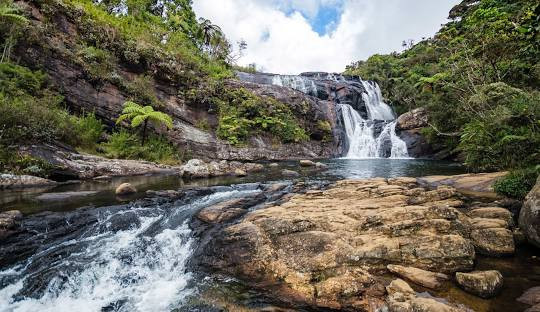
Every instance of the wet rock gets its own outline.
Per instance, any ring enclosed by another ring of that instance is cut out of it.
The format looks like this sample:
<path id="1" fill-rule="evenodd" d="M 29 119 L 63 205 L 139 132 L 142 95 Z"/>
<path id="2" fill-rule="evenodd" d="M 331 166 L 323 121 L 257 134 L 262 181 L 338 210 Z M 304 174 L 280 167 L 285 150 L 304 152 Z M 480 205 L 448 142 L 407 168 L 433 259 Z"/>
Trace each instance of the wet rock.
<path id="1" fill-rule="evenodd" d="M 243 177 L 247 176 L 247 172 L 241 169 L 235 169 L 234 174 L 234 175 L 239 177 Z"/>
<path id="2" fill-rule="evenodd" d="M 269 167 L 272 168 L 278 168 L 279 166 L 279 164 L 277 163 L 273 163 L 269 164 Z"/>
<path id="3" fill-rule="evenodd" d="M 500 272 L 495 270 L 489 271 L 476 271 L 468 273 L 456 272 L 456 280 L 459 285 L 466 291 L 477 296 L 484 298 L 490 298 L 495 296 L 499 293 L 502 288 L 503 284 L 503 277 Z"/>
<path id="4" fill-rule="evenodd" d="M 537 247 L 540 247 L 540 177 L 536 180 L 536 184 L 526 197 L 522 208 L 520 212 L 519 219 L 519 225 L 526 237 L 529 242 Z"/>
<path id="5" fill-rule="evenodd" d="M 301 175 L 297 172 L 292 170 L 284 169 L 285 170 L 281 170 L 283 171 L 281 172 L 283 176 L 288 177 L 298 177 Z"/>
<path id="6" fill-rule="evenodd" d="M 463 312 L 469 310 L 462 307 L 455 306 L 443 302 L 440 298 L 428 297 L 424 296 L 420 298 L 409 285 L 404 281 L 400 279 L 396 279 L 389 284 L 386 288 L 388 295 L 386 300 L 387 306 L 389 312 Z"/>
<path id="7" fill-rule="evenodd" d="M 463 175 L 445 176 L 430 176 L 418 178 L 420 185 L 432 188 L 442 185 L 445 185 L 453 187 L 457 190 L 468 195 L 479 196 L 489 198 L 498 198 L 493 189 L 493 184 L 500 178 L 506 175 L 508 172 L 496 172 L 494 173 L 462 174 Z"/>
<path id="8" fill-rule="evenodd" d="M 115 192 L 117 196 L 118 195 L 129 195 L 137 192 L 136 188 L 132 185 L 129 183 L 123 183 L 117 187 Z"/>
<path id="9" fill-rule="evenodd" d="M 310 160 L 300 160 L 300 166 L 305 167 L 312 167 L 316 166 L 315 162 L 314 162 Z"/>
<path id="10" fill-rule="evenodd" d="M 471 217 L 475 218 L 498 219 L 505 221 L 507 224 L 511 224 L 513 219 L 511 212 L 504 208 L 496 207 L 482 207 L 484 208 L 479 208 L 471 210 L 468 214 Z"/>
<path id="11" fill-rule="evenodd" d="M 51 193 L 47 193 L 37 196 L 36 199 L 42 201 L 55 201 L 66 200 L 77 199 L 83 197 L 91 196 L 96 194 L 99 192 L 95 191 L 80 191 L 78 192 L 71 192 Z"/>
<path id="12" fill-rule="evenodd" d="M 12 210 L 10 211 L 0 212 L 0 240 L 1 240 L 7 237 L 13 233 L 18 223 L 22 218 L 22 214 L 20 211 L 16 210 Z"/>
<path id="13" fill-rule="evenodd" d="M 323 169 L 327 169 L 328 167 L 329 166 L 325 164 L 320 162 L 316 162 L 315 164 L 316 168 L 323 170 Z"/>
<path id="14" fill-rule="evenodd" d="M 529 289 L 518 298 L 517 301 L 528 305 L 535 306 L 540 304 L 540 286 L 538 287 L 534 287 Z"/>
<path id="15" fill-rule="evenodd" d="M 30 187 L 53 186 L 58 183 L 50 180 L 38 177 L 27 175 L 0 174 L 0 189 L 9 189 Z"/>
<path id="16" fill-rule="evenodd" d="M 445 274 L 432 272 L 412 267 L 406 267 L 398 265 L 388 265 L 387 267 L 389 271 L 397 275 L 424 287 L 434 289 L 441 287 L 442 282 L 448 280 L 449 277 Z"/>
<path id="17" fill-rule="evenodd" d="M 484 255 L 491 256 L 501 256 L 512 255 L 515 251 L 515 247 L 513 235 L 511 231 L 504 228 L 486 228 L 482 229 L 475 229 L 471 231 L 471 238 L 477 252 Z"/>
<path id="18" fill-rule="evenodd" d="M 473 269 L 475 251 L 470 237 L 468 217 L 458 210 L 463 204 L 455 190 L 445 187 L 430 191 L 424 190 L 411 179 L 388 179 L 341 180 L 328 188 L 310 190 L 298 183 L 294 189 L 301 193 L 291 194 L 287 199 L 249 212 L 238 222 L 223 227 L 219 233 L 213 233 L 199 259 L 202 267 L 237 277 L 255 287 L 259 287 L 271 292 L 282 301 L 312 306 L 321 309 L 331 309 L 349 311 L 368 310 L 371 305 L 385 300 L 385 278 L 378 274 L 385 271 L 388 263 L 437 272 L 450 273 Z M 435 300 L 411 298 L 407 302 L 412 307 L 434 309 L 448 306 Z M 418 197 L 423 199 L 412 204 L 410 199 Z M 443 276 L 433 272 L 438 278 Z"/>

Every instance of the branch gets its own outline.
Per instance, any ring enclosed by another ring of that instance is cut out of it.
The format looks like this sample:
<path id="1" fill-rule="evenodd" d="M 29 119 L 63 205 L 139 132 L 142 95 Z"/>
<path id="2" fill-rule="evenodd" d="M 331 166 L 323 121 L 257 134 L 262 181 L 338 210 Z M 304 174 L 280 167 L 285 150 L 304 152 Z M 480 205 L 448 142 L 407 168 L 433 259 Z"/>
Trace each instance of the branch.
<path id="1" fill-rule="evenodd" d="M 438 136 L 458 137 L 461 135 L 459 132 L 447 133 L 442 132 L 438 130 L 435 126 L 430 123 L 427 124 L 432 128 L 432 129 L 436 131 Z"/>

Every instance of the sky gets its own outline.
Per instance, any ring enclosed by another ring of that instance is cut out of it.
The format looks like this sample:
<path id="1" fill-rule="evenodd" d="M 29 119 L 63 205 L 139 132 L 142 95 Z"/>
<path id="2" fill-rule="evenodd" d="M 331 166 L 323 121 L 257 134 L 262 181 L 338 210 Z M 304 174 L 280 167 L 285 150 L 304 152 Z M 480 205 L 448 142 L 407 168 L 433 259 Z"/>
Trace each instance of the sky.
<path id="1" fill-rule="evenodd" d="M 348 64 L 354 61 L 367 59 L 370 55 L 401 51 L 403 40 L 413 39 L 418 41 L 425 37 L 432 37 L 447 20 L 448 11 L 461 0 L 194 0 L 194 9 L 197 16 L 209 19 L 215 24 L 221 27 L 230 42 L 234 44 L 242 39 L 246 41 L 247 48 L 238 62 L 239 66 L 256 63 L 259 70 L 266 72 L 285 74 L 297 74 L 308 71 L 342 72 Z"/>

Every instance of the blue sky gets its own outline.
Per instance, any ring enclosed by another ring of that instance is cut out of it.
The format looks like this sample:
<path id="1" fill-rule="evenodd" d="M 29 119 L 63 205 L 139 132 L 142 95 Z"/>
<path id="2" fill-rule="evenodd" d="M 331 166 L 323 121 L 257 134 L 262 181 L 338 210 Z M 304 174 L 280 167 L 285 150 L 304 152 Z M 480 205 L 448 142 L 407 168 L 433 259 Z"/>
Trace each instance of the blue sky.
<path id="1" fill-rule="evenodd" d="M 249 46 L 238 63 L 242 65 L 256 63 L 259 68 L 267 72 L 295 74 L 306 71 L 318 71 L 341 72 L 351 62 L 363 59 L 377 53 L 388 53 L 401 50 L 401 41 L 411 39 L 418 41 L 423 37 L 432 37 L 443 23 L 447 22 L 448 11 L 461 0 L 194 0 L 194 7 L 196 14 L 209 19 L 221 27 L 232 44 L 243 39 Z"/>

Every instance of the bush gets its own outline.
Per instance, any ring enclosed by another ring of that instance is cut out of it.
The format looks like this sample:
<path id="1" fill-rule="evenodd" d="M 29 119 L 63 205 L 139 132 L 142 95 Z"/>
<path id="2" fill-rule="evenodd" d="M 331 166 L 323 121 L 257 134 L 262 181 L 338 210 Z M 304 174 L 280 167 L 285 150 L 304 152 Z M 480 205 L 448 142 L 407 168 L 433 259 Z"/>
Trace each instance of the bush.
<path id="1" fill-rule="evenodd" d="M 20 155 L 16 152 L 10 149 L 9 147 L 0 145 L 0 172 L 9 172 L 13 174 L 23 174 L 47 178 L 54 166 L 43 160 L 34 158 L 24 155 Z"/>
<path id="2" fill-rule="evenodd" d="M 94 152 L 97 144 L 103 133 L 105 128 L 102 122 L 98 119 L 96 117 L 94 113 L 86 113 L 79 117 L 72 116 L 72 119 L 77 136 L 78 141 L 76 145 L 85 149 L 90 152 Z"/>
<path id="3" fill-rule="evenodd" d="M 161 163 L 170 164 L 175 164 L 179 163 L 181 159 L 177 149 L 166 139 L 160 136 L 150 136 L 144 146 L 140 146 L 140 139 L 138 135 L 131 133 L 124 129 L 114 133 L 109 137 L 107 142 L 101 144 L 101 147 L 104 151 L 107 157 L 112 158 L 129 159 L 144 160 Z"/>
<path id="4" fill-rule="evenodd" d="M 512 198 L 523 200 L 530 191 L 534 186 L 540 171 L 540 166 L 537 166 L 524 169 L 513 171 L 504 177 L 498 180 L 494 185 L 494 189 L 498 194 Z"/>

